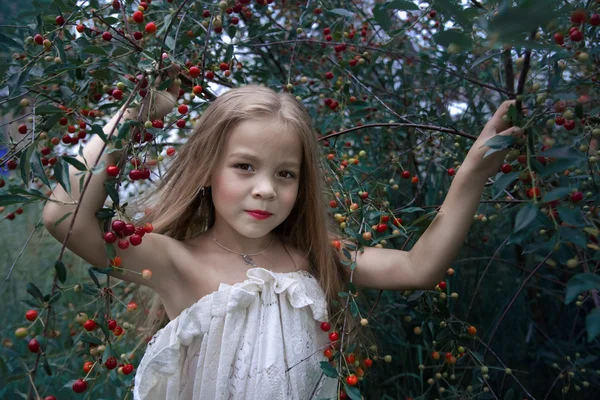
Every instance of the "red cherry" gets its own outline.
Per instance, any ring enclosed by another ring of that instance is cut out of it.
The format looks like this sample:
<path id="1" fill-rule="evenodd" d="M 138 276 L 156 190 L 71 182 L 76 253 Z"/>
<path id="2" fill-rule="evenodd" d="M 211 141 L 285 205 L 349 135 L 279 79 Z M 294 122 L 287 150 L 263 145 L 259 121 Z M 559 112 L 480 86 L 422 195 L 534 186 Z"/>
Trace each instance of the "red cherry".
<path id="1" fill-rule="evenodd" d="M 207 71 L 206 74 L 206 78 L 211 80 L 214 79 L 214 72 L 210 71 Z"/>
<path id="2" fill-rule="evenodd" d="M 180 120 L 177 120 L 176 124 L 178 128 L 182 128 L 181 129 L 185 127 L 186 123 L 186 121 L 182 119 L 178 119 Z"/>
<path id="3" fill-rule="evenodd" d="M 329 334 L 329 340 L 333 342 L 339 340 L 339 334 L 337 332 L 333 332 Z"/>
<path id="4" fill-rule="evenodd" d="M 372 366 L 372 362 L 374 362 L 370 359 L 365 359 L 363 362 L 364 366 L 368 368 L 370 368 Z"/>
<path id="5" fill-rule="evenodd" d="M 447 283 L 444 281 L 440 281 L 438 284 L 439 288 L 443 290 L 445 290 L 447 286 Z"/>
<path id="6" fill-rule="evenodd" d="M 334 75 L 331 71 L 327 72 L 325 75 L 325 79 L 329 79 L 327 80 L 333 79 Z"/>
<path id="7" fill-rule="evenodd" d="M 43 44 L 44 39 L 42 35 L 38 34 L 37 33 L 34 37 L 34 42 L 40 45 L 44 45 Z"/>
<path id="8" fill-rule="evenodd" d="M 65 117 L 61 117 L 59 120 L 59 124 L 65 126 L 67 125 L 68 121 L 69 120 Z"/>
<path id="9" fill-rule="evenodd" d="M 137 246 L 141 244 L 142 242 L 142 238 L 140 235 L 134 234 L 129 239 L 130 243 L 134 246 Z"/>
<path id="10" fill-rule="evenodd" d="M 88 361 L 84 363 L 83 368 L 84 373 L 88 374 L 87 373 L 92 369 L 94 363 L 92 361 Z"/>
<path id="11" fill-rule="evenodd" d="M 65 21 L 64 17 L 59 15 L 55 19 L 56 24 L 59 25 L 64 25 Z"/>
<path id="12" fill-rule="evenodd" d="M 571 13 L 570 18 L 570 19 L 573 24 L 580 24 L 584 22 L 586 18 L 586 14 L 584 10 L 576 10 Z"/>
<path id="13" fill-rule="evenodd" d="M 57 400 L 55 396 L 51 395 L 47 396 L 43 399 L 46 400 Z"/>
<path id="14" fill-rule="evenodd" d="M 454 168 L 449 168 L 447 171 L 448 175 L 451 176 L 455 175 L 456 172 Z"/>
<path id="15" fill-rule="evenodd" d="M 173 147 L 169 147 L 166 151 L 167 156 L 172 156 L 174 155 L 176 151 Z"/>
<path id="16" fill-rule="evenodd" d="M 103 237 L 105 242 L 110 244 L 115 242 L 117 239 L 117 237 L 114 232 L 106 232 Z"/>
<path id="17" fill-rule="evenodd" d="M 141 32 L 137 31 L 133 33 L 133 37 L 137 40 L 141 40 L 143 38 L 143 34 Z"/>
<path id="18" fill-rule="evenodd" d="M 102 39 L 106 41 L 111 41 L 112 39 L 112 34 L 109 32 L 104 32 L 102 35 Z"/>
<path id="19" fill-rule="evenodd" d="M 106 171 L 109 176 L 115 177 L 119 175 L 120 171 L 119 167 L 114 165 L 107 167 Z"/>
<path id="20" fill-rule="evenodd" d="M 105 367 L 110 370 L 116 368 L 117 364 L 117 359 L 113 356 L 109 356 L 106 361 L 105 363 Z"/>
<path id="21" fill-rule="evenodd" d="M 410 177 L 410 172 L 405 170 L 405 171 L 402 172 L 401 177 L 405 179 L 409 179 Z"/>
<path id="22" fill-rule="evenodd" d="M 561 33 L 555 33 L 554 35 L 554 39 L 555 43 L 559 45 L 563 45 L 564 43 L 564 35 Z"/>
<path id="23" fill-rule="evenodd" d="M 142 23 L 144 20 L 144 14 L 140 11 L 135 11 L 133 14 L 133 20 L 137 23 Z"/>
<path id="24" fill-rule="evenodd" d="M 229 66 L 228 63 L 222 62 L 221 62 L 219 66 L 220 70 L 225 71 L 229 70 Z"/>
<path id="25" fill-rule="evenodd" d="M 129 242 L 128 240 L 120 239 L 118 243 L 118 247 L 123 250 L 127 249 L 129 246 Z"/>
<path id="26" fill-rule="evenodd" d="M 38 341 L 34 338 L 29 341 L 28 346 L 29 350 L 33 353 L 38 353 L 40 346 Z"/>
<path id="27" fill-rule="evenodd" d="M 88 331 L 93 331 L 96 327 L 97 325 L 95 321 L 90 319 L 88 319 L 83 325 L 84 329 Z"/>
<path id="28" fill-rule="evenodd" d="M 18 167 L 18 163 L 14 160 L 10 160 L 7 162 L 7 166 L 9 170 L 13 170 L 17 168 Z"/>
<path id="29" fill-rule="evenodd" d="M 234 25 L 238 25 L 239 21 L 239 18 L 237 17 L 232 17 L 230 20 L 230 24 Z"/>
<path id="30" fill-rule="evenodd" d="M 87 382 L 82 379 L 77 379 L 72 385 L 73 392 L 80 393 L 84 392 L 87 388 Z"/>
<path id="31" fill-rule="evenodd" d="M 76 26 L 76 30 L 80 33 L 83 33 L 85 30 L 85 25 L 81 24 L 79 24 Z"/>
<path id="32" fill-rule="evenodd" d="M 564 128 L 569 131 L 574 129 L 576 125 L 575 121 L 573 120 L 566 120 L 564 123 Z"/>
<path id="33" fill-rule="evenodd" d="M 589 18 L 589 21 L 590 25 L 595 26 L 596 26 L 600 25 L 600 14 L 596 13 Z"/>
<path id="34" fill-rule="evenodd" d="M 112 95 L 115 99 L 120 100 L 123 98 L 123 92 L 121 90 L 117 89 L 115 89 L 114 91 L 113 89 Z"/>
<path id="35" fill-rule="evenodd" d="M 320 329 L 325 332 L 328 332 L 331 328 L 331 327 L 330 323 L 326 322 L 322 322 L 320 325 Z"/>
<path id="36" fill-rule="evenodd" d="M 118 326 L 116 320 L 112 319 L 110 319 L 107 321 L 108 329 L 112 331 L 113 330 Z"/>
<path id="37" fill-rule="evenodd" d="M 28 310 L 25 316 L 28 321 L 34 321 L 37 319 L 38 313 L 36 310 Z"/>
<path id="38" fill-rule="evenodd" d="M 194 66 L 191 66 L 189 70 L 190 77 L 195 78 L 197 78 L 200 74 L 200 70 L 198 67 Z"/>
<path id="39" fill-rule="evenodd" d="M 124 230 L 124 232 L 126 236 L 130 236 L 134 234 L 135 232 L 135 227 L 134 225 L 130 223 L 126 223 Z"/>
<path id="40" fill-rule="evenodd" d="M 206 18 L 210 17 L 211 14 L 209 10 L 203 10 L 202 15 L 205 19 Z"/>
<path id="41" fill-rule="evenodd" d="M 132 364 L 125 364 L 122 368 L 122 370 L 123 374 L 128 375 L 132 373 L 134 369 L 134 368 Z"/>
<path id="42" fill-rule="evenodd" d="M 134 169 L 129 172 L 129 178 L 134 181 L 136 181 L 142 178 L 142 174 L 140 170 Z"/>
<path id="43" fill-rule="evenodd" d="M 116 326 L 118 327 L 114 329 L 113 332 L 115 335 L 116 336 L 120 336 L 123 332 L 124 331 L 122 327 L 118 326 Z"/>
<path id="44" fill-rule="evenodd" d="M 571 194 L 570 200 L 573 202 L 578 202 L 582 200 L 583 198 L 583 193 L 578 191 Z"/>
<path id="45" fill-rule="evenodd" d="M 183 115 L 187 114 L 188 110 L 188 106 L 184 104 L 181 104 L 178 108 L 178 112 Z"/>
<path id="46" fill-rule="evenodd" d="M 378 224 L 377 227 L 377 232 L 381 233 L 386 231 L 388 227 L 387 226 L 386 224 Z"/>
<path id="47" fill-rule="evenodd" d="M 505 174 L 507 174 L 511 172 L 512 170 L 512 166 L 509 164 L 505 164 L 501 167 L 501 171 Z"/>
<path id="48" fill-rule="evenodd" d="M 20 124 L 18 127 L 18 132 L 21 134 L 26 134 L 28 129 L 26 124 Z"/>
<path id="49" fill-rule="evenodd" d="M 194 94 L 198 95 L 202 94 L 203 90 L 202 86 L 198 85 L 195 85 L 192 90 Z"/>
<path id="50" fill-rule="evenodd" d="M 351 386 L 356 386 L 358 383 L 358 377 L 355 375 L 353 374 L 349 376 L 346 379 L 347 384 Z"/>
<path id="51" fill-rule="evenodd" d="M 583 40 L 583 34 L 581 31 L 577 30 L 573 30 L 570 34 L 570 39 L 574 42 L 578 42 L 582 40 Z"/>
<path id="52" fill-rule="evenodd" d="M 565 118 L 561 115 L 559 115 L 555 117 L 555 124 L 560 126 L 564 125 L 565 121 Z"/>
<path id="53" fill-rule="evenodd" d="M 122 232 L 125 228 L 125 222 L 121 220 L 114 220 L 111 225 L 112 230 L 115 232 Z"/>
<path id="54" fill-rule="evenodd" d="M 145 224 L 144 224 L 143 228 L 146 233 L 150 233 L 153 231 L 153 227 L 152 224 L 148 223 L 147 223 Z"/>
<path id="55" fill-rule="evenodd" d="M 141 226 L 135 228 L 135 234 L 141 236 L 139 237 L 143 237 L 145 234 L 146 233 L 143 227 Z"/>
<path id="56" fill-rule="evenodd" d="M 157 29 L 157 27 L 155 23 L 153 22 L 149 22 L 145 27 L 145 31 L 150 34 L 153 34 Z"/>

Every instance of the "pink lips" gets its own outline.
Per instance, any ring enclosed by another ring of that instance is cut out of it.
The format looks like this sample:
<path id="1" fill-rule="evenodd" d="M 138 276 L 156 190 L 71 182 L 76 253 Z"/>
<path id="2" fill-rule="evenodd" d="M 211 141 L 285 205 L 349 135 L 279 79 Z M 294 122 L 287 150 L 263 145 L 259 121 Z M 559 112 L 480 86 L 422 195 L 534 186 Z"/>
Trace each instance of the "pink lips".
<path id="1" fill-rule="evenodd" d="M 248 214 L 255 218 L 260 220 L 265 219 L 271 216 L 271 214 L 261 214 L 254 212 L 247 211 Z"/>

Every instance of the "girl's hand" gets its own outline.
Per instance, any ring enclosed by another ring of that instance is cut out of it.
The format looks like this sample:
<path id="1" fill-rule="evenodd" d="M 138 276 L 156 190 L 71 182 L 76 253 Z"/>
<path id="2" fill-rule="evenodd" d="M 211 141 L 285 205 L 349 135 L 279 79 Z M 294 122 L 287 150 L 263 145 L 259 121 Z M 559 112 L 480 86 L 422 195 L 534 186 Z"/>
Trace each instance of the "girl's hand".
<path id="1" fill-rule="evenodd" d="M 179 96 L 180 85 L 175 84 L 175 80 L 178 76 L 181 68 L 173 62 L 164 73 L 156 78 L 155 87 L 158 87 L 166 79 L 171 79 L 174 81 L 168 89 L 154 92 L 154 99 L 148 99 L 151 106 L 150 113 L 150 120 L 161 119 L 172 111 L 175 106 L 177 106 L 177 100 Z M 147 96 L 147 97 L 151 96 L 150 91 Z M 165 79 L 162 75 L 166 75 Z"/>
<path id="2" fill-rule="evenodd" d="M 497 135 L 508 136 L 513 135 L 517 137 L 523 134 L 523 130 L 519 127 L 510 127 L 509 122 L 502 119 L 507 114 L 508 110 L 511 105 L 515 104 L 516 100 L 510 100 L 502 103 L 493 116 L 487 123 L 468 153 L 463 162 L 463 166 L 466 166 L 475 173 L 484 175 L 487 178 L 497 173 L 499 169 L 503 164 L 506 156 L 509 152 L 510 148 L 497 151 L 489 155 L 484 160 L 484 156 L 491 147 L 485 146 L 486 142 Z"/>

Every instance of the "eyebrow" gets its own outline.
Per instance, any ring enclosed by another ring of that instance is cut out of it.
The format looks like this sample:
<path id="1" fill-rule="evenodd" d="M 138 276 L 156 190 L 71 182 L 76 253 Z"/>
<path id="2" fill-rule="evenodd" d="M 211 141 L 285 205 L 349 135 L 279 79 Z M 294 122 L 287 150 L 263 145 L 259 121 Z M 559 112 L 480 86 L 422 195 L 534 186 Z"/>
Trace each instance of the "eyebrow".
<path id="1" fill-rule="evenodd" d="M 231 154 L 230 153 L 230 158 L 238 157 L 258 162 L 260 162 L 260 160 L 256 155 L 244 152 L 239 151 Z M 299 163 L 298 163 L 294 161 L 288 161 L 285 161 L 280 164 L 282 166 L 289 166 L 299 168 Z"/>

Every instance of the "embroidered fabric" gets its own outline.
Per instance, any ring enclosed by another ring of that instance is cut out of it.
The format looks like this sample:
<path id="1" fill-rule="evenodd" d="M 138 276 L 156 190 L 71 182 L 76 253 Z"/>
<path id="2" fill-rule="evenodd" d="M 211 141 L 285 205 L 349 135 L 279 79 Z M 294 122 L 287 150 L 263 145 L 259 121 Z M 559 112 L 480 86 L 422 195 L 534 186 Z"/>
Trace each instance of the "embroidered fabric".
<path id="1" fill-rule="evenodd" d="M 134 381 L 134 400 L 190 399 L 194 400 L 215 399 L 267 399 L 304 400 L 336 398 L 337 380 L 323 375 L 319 362 L 325 360 L 323 352 L 328 342 L 328 334 L 320 329 L 320 321 L 326 321 L 328 317 L 325 296 L 316 279 L 306 271 L 278 273 L 258 267 L 247 270 L 248 279 L 234 285 L 222 283 L 217 291 L 203 297 L 170 322 L 153 336 L 137 369 Z"/>

